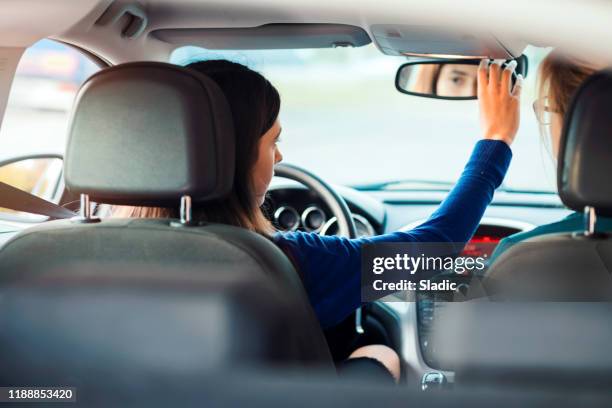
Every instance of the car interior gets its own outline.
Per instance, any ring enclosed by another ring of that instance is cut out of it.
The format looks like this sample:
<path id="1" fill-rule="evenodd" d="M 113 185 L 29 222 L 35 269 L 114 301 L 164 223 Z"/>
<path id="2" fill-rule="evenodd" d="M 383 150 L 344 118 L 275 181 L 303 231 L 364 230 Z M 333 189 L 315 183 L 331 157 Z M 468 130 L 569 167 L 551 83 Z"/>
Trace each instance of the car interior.
<path id="1" fill-rule="evenodd" d="M 553 47 L 612 63 L 607 46 L 612 38 L 612 6 L 596 0 L 573 2 L 402 2 L 191 0 L 23 0 L 1 3 L 0 26 L 0 329 L 1 387 L 70 387 L 81 406 L 409 406 L 611 406 L 612 362 L 611 352 L 612 246 L 610 236 L 596 229 L 598 217 L 612 216 L 612 138 L 612 69 L 598 70 L 579 87 L 564 118 L 559 155 L 553 161 L 539 136 L 532 109 L 538 65 Z M 462 254 L 490 258 L 501 239 L 561 220 L 574 212 L 584 213 L 584 227 L 580 231 L 543 235 L 518 243 L 487 264 L 486 272 L 453 276 L 460 289 L 449 293 L 418 291 L 365 303 L 337 326 L 321 328 L 293 262 L 268 238 L 242 228 L 193 220 L 193 208 L 228 194 L 234 179 L 236 137 L 230 107 L 219 86 L 207 76 L 183 67 L 193 60 L 227 58 L 253 67 L 277 83 L 283 100 L 283 162 L 275 166 L 275 176 L 262 208 L 277 230 L 356 238 L 410 230 L 425 221 L 451 190 L 479 134 L 475 74 L 481 59 L 515 62 L 527 85 L 521 100 L 521 122 L 510 171 Z M 402 377 L 396 386 L 337 377 L 335 366 L 359 346 L 386 345 L 400 356 Z M 180 217 L 147 219 L 111 217 L 113 206 L 179 207 Z M 457 76 L 444 84 L 444 68 Z"/>

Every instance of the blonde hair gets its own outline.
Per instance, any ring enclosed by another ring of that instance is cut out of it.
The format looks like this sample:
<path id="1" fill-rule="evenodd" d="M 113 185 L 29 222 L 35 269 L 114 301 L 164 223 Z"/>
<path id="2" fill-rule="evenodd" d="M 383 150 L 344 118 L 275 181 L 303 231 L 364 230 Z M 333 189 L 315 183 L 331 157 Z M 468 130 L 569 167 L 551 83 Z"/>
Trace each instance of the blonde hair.
<path id="1" fill-rule="evenodd" d="M 541 63 L 539 70 L 537 89 L 538 97 L 541 98 L 548 97 L 549 101 L 552 105 L 553 109 L 564 116 L 567 112 L 572 96 L 583 82 L 587 78 L 600 68 L 579 58 L 569 56 L 558 50 L 553 50 Z"/>

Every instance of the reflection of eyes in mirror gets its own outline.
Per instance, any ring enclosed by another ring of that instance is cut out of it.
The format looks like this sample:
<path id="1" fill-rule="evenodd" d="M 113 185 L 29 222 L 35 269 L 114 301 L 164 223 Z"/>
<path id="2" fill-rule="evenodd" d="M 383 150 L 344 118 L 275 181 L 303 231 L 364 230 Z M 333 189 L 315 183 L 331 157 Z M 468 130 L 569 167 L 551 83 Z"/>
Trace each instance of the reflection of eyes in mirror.
<path id="1" fill-rule="evenodd" d="M 461 97 L 467 97 L 476 95 L 477 91 L 477 71 L 478 67 L 474 65 L 465 65 L 445 64 L 440 66 L 438 77 L 436 83 L 435 94 L 440 96 Z"/>
<path id="2" fill-rule="evenodd" d="M 465 97 L 469 98 L 476 97 L 477 91 L 477 73 L 478 65 L 471 64 L 451 63 L 419 63 L 404 66 L 399 73 L 398 81 L 398 85 L 400 89 L 416 94 L 443 97 Z"/>

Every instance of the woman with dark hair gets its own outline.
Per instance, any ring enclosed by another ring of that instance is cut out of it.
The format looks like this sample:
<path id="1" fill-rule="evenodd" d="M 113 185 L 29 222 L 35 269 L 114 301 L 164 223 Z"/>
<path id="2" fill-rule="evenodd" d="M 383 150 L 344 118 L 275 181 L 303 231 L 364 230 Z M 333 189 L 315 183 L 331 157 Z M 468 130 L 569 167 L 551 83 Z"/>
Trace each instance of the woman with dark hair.
<path id="1" fill-rule="evenodd" d="M 219 201 L 200 204 L 194 210 L 194 216 L 202 221 L 239 226 L 268 236 L 274 232 L 274 228 L 259 208 L 264 201 L 267 187 L 273 175 L 273 158 L 268 154 L 258 154 L 265 140 L 270 150 L 274 147 L 280 133 L 280 125 L 277 118 L 280 110 L 280 97 L 277 91 L 264 77 L 242 65 L 224 60 L 213 60 L 193 63 L 187 67 L 205 74 L 219 85 L 229 102 L 233 117 L 236 136 L 235 172 L 233 189 L 227 198 Z M 121 217 L 166 218 L 177 218 L 179 213 L 177 208 L 132 207 L 114 207 L 112 216 Z M 258 159 L 269 161 L 264 165 L 255 165 Z M 276 162 L 282 159 L 280 152 Z M 255 168 L 260 170 L 252 173 Z"/>
<path id="2" fill-rule="evenodd" d="M 509 165 L 511 154 L 509 147 L 518 131 L 520 82 L 511 90 L 512 64 L 505 70 L 495 63 L 490 67 L 485 62 L 479 67 L 478 90 L 484 139 L 477 143 L 461 177 L 446 199 L 425 223 L 410 231 L 393 233 L 367 238 L 352 239 L 301 232 L 277 233 L 260 209 L 274 173 L 274 165 L 283 159 L 277 145 L 281 130 L 279 120 L 280 98 L 276 89 L 261 75 L 240 64 L 222 60 L 194 62 L 186 67 L 206 75 L 218 84 L 229 102 L 236 130 L 236 166 L 233 192 L 228 197 L 217 202 L 203 204 L 194 210 L 194 218 L 204 221 L 229 224 L 246 228 L 269 237 L 290 257 L 298 269 L 310 301 L 322 327 L 327 328 L 339 323 L 360 306 L 360 276 L 361 246 L 368 243 L 397 242 L 439 242 L 466 243 L 474 233 L 495 189 L 500 185 Z M 341 367 L 341 371 L 382 372 L 397 381 L 400 374 L 399 358 L 393 350 L 385 346 L 373 345 L 357 349 Z M 116 209 L 113 216 L 142 217 L 178 217 L 178 208 L 123 208 Z"/>

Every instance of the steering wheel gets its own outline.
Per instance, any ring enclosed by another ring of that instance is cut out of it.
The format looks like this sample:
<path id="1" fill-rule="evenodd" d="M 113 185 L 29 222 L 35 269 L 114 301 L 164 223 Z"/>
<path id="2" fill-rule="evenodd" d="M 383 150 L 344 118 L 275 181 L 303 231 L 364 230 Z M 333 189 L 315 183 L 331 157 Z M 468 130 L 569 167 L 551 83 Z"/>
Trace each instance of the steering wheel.
<path id="1" fill-rule="evenodd" d="M 304 185 L 317 194 L 330 210 L 337 221 L 338 225 L 338 235 L 350 238 L 356 238 L 357 234 L 355 224 L 349 208 L 344 199 L 327 183 L 320 178 L 309 171 L 297 166 L 282 163 L 275 166 L 275 176 L 286 178 L 296 181 Z M 355 312 L 355 332 L 360 335 L 364 333 L 362 322 L 362 309 L 360 306 Z"/>
<path id="2" fill-rule="evenodd" d="M 357 236 L 355 224 L 349 208 L 344 199 L 327 183 L 320 178 L 309 171 L 297 166 L 288 164 L 281 163 L 275 166 L 275 176 L 290 179 L 298 182 L 304 185 L 317 194 L 330 210 L 333 215 L 336 219 L 338 224 L 338 235 L 350 238 L 356 238 Z"/>

